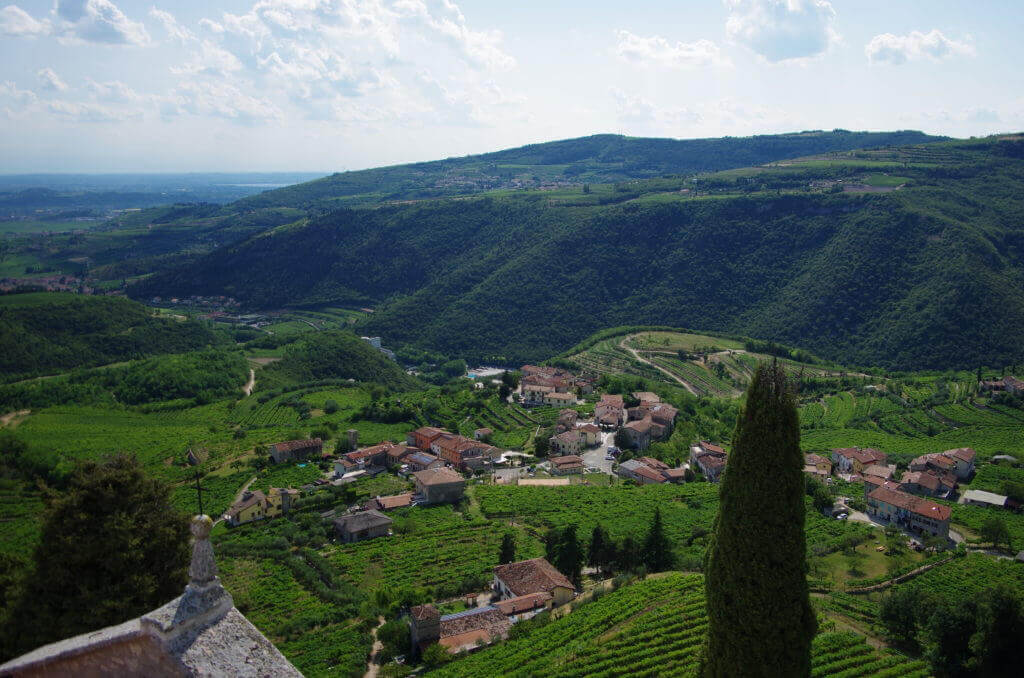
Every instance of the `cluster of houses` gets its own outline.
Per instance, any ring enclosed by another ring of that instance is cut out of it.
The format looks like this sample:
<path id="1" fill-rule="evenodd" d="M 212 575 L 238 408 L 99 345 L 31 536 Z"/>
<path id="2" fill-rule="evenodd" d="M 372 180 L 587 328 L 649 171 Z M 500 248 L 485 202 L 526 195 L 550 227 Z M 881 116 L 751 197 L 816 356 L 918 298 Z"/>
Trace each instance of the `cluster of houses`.
<path id="1" fill-rule="evenodd" d="M 679 411 L 669 404 L 662 403 L 655 393 L 639 392 L 632 395 L 640 401 L 637 406 L 627 408 L 622 395 L 602 394 L 595 406 L 594 421 L 581 424 L 577 423 L 578 413 L 572 409 L 565 409 L 560 412 L 555 429 L 555 434 L 550 439 L 551 449 L 561 454 L 580 454 L 584 449 L 598 446 L 601 442 L 601 431 L 620 429 L 628 446 L 641 450 L 647 449 L 652 442 L 665 440 L 670 437 Z"/>
<path id="2" fill-rule="evenodd" d="M 1009 375 L 996 380 L 984 380 L 979 382 L 979 388 L 983 391 L 1000 392 L 1015 393 L 1024 392 L 1024 382 L 1013 376 Z"/>
<path id="3" fill-rule="evenodd" d="M 410 635 L 412 655 L 419 656 L 430 644 L 439 644 L 453 654 L 474 649 L 507 637 L 513 624 L 570 601 L 575 597 L 576 591 L 569 579 L 542 557 L 496 566 L 492 587 L 497 600 L 488 605 L 442 616 L 433 604 L 415 606 L 410 609 Z"/>
<path id="4" fill-rule="evenodd" d="M 593 392 L 595 381 L 593 377 L 575 375 L 561 368 L 546 366 L 523 365 L 520 371 L 522 375 L 520 383 L 523 404 L 531 406 L 539 405 L 563 407 L 577 403 L 577 393 L 585 394 Z"/>
<path id="5" fill-rule="evenodd" d="M 897 481 L 895 464 L 888 464 L 885 452 L 871 448 L 850 447 L 831 450 L 831 459 L 815 454 L 805 454 L 805 473 L 827 480 L 834 473 L 848 482 L 863 482 L 868 514 L 876 518 L 895 523 L 915 534 L 948 538 L 951 510 L 949 506 L 932 501 L 929 497 L 954 499 L 959 482 L 970 478 L 975 472 L 976 452 L 970 448 L 959 448 L 919 456 L 911 461 L 908 468 Z M 988 505 L 1006 506 L 1006 498 L 990 493 L 970 490 L 964 494 L 964 502 Z"/>
<path id="6" fill-rule="evenodd" d="M 727 452 L 722 446 L 706 441 L 700 441 L 699 443 L 691 447 L 690 460 L 690 468 L 699 470 L 706 480 L 710 482 L 719 482 L 726 465 L 727 457 Z"/>

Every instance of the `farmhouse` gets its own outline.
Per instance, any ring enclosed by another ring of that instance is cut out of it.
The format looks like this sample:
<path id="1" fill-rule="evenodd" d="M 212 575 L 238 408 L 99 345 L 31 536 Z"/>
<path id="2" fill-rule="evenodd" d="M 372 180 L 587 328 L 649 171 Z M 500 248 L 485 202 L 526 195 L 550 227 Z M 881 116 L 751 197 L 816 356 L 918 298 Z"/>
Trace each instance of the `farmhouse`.
<path id="1" fill-rule="evenodd" d="M 436 643 L 446 648 L 449 653 L 456 654 L 507 637 L 512 622 L 497 606 L 488 606 L 442 616 L 433 604 L 412 606 L 410 610 L 410 638 L 412 646 L 411 651 L 413 655 L 418 656 L 429 646 Z"/>
<path id="2" fill-rule="evenodd" d="M 939 474 L 930 470 L 924 471 L 907 471 L 902 475 L 899 486 L 901 490 L 914 494 L 927 496 L 948 497 L 956 486 L 955 477 L 952 473 Z"/>
<path id="3" fill-rule="evenodd" d="M 690 460 L 691 470 L 696 466 L 709 482 L 718 482 L 726 466 L 727 452 L 720 446 L 706 441 L 702 441 L 691 448 Z"/>
<path id="4" fill-rule="evenodd" d="M 805 465 L 812 466 L 820 473 L 822 473 L 827 476 L 832 474 L 832 462 L 828 459 L 820 455 L 811 453 L 805 455 Z"/>
<path id="5" fill-rule="evenodd" d="M 545 610 L 551 609 L 553 601 L 553 595 L 547 592 L 539 592 L 498 601 L 495 606 L 513 623 L 533 617 Z"/>
<path id="6" fill-rule="evenodd" d="M 542 557 L 508 564 L 495 566 L 493 588 L 505 600 L 542 592 L 552 595 L 554 605 L 561 605 L 571 600 L 575 595 L 575 588 L 565 575 L 560 572 Z"/>
<path id="7" fill-rule="evenodd" d="M 645 450 L 650 446 L 652 435 L 653 421 L 648 417 L 641 420 L 631 421 L 625 424 L 621 430 L 628 444 L 634 448 L 640 450 Z"/>
<path id="8" fill-rule="evenodd" d="M 378 537 L 387 536 L 393 520 L 376 510 L 367 510 L 360 512 L 343 516 L 334 520 L 334 525 L 337 536 L 342 542 L 349 543 Z"/>
<path id="9" fill-rule="evenodd" d="M 862 473 L 865 468 L 874 465 L 885 465 L 886 455 L 881 451 L 871 448 L 850 447 L 852 448 L 832 449 L 832 460 L 838 472 L 845 473 Z"/>
<path id="10" fill-rule="evenodd" d="M 954 484 L 957 479 L 961 480 L 969 478 L 975 471 L 976 452 L 971 448 L 957 448 L 938 453 L 925 454 L 915 458 L 911 461 L 909 467 L 911 471 L 928 471 L 933 472 L 941 476 L 948 473 L 955 475 Z"/>
<path id="11" fill-rule="evenodd" d="M 640 484 L 659 484 L 665 482 L 666 478 L 659 472 L 649 467 L 640 461 L 635 459 L 625 461 L 618 465 L 616 472 L 620 477 L 638 482 Z"/>
<path id="12" fill-rule="evenodd" d="M 547 395 L 555 392 L 555 388 L 552 386 L 534 384 L 530 385 L 524 384 L 522 390 L 523 403 L 527 405 L 539 405 L 543 403 Z"/>
<path id="13" fill-rule="evenodd" d="M 596 425 L 591 423 L 587 423 L 580 426 L 576 429 L 582 436 L 584 445 L 588 447 L 592 447 L 600 444 L 601 440 L 600 436 L 601 432 L 600 428 Z"/>
<path id="14" fill-rule="evenodd" d="M 243 492 L 241 498 L 230 507 L 224 516 L 229 525 L 236 526 L 266 517 L 267 498 L 261 490 Z"/>
<path id="15" fill-rule="evenodd" d="M 387 450 L 385 462 L 389 468 L 394 468 L 401 465 L 406 457 L 413 453 L 417 452 L 417 448 L 406 445 L 394 445 Z"/>
<path id="16" fill-rule="evenodd" d="M 322 455 L 323 449 L 322 439 L 318 438 L 313 439 L 295 440 L 275 443 L 268 446 L 268 453 L 275 463 L 305 459 L 311 456 L 318 458 Z"/>
<path id="17" fill-rule="evenodd" d="M 476 440 L 472 440 L 459 435 L 445 432 L 436 437 L 431 444 L 431 452 L 452 466 L 462 471 L 472 468 L 479 468 L 489 461 L 500 456 L 500 450 L 486 443 Z"/>
<path id="18" fill-rule="evenodd" d="M 553 457 L 549 458 L 553 474 L 557 475 L 580 474 L 583 472 L 583 460 L 580 456 L 572 455 Z"/>
<path id="19" fill-rule="evenodd" d="M 413 474 L 416 489 L 415 494 L 419 496 L 425 504 L 452 503 L 460 501 L 463 497 L 466 481 L 461 475 L 447 468 L 435 468 L 417 472 Z"/>
<path id="20" fill-rule="evenodd" d="M 905 527 L 914 533 L 925 534 L 947 538 L 951 513 L 951 509 L 947 506 L 938 504 L 927 499 L 884 487 L 879 487 L 867 495 L 868 514 Z"/>

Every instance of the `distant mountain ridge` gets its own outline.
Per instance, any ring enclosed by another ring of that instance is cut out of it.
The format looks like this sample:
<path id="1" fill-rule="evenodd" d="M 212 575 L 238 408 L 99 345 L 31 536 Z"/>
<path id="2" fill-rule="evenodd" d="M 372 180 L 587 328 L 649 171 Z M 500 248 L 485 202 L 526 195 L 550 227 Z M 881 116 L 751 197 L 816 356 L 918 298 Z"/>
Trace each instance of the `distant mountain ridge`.
<path id="1" fill-rule="evenodd" d="M 358 209 L 341 209 L 265 232 L 149 278 L 130 290 L 133 295 L 229 294 L 253 307 L 353 304 L 377 306 L 362 331 L 383 336 L 389 344 L 426 347 L 470 359 L 513 363 L 553 356 L 602 327 L 647 324 L 706 328 L 798 345 L 839 363 L 909 369 L 1008 365 L 1024 357 L 1018 338 L 1024 330 L 1024 173 L 1019 139 L 994 138 L 845 153 L 688 179 L 661 179 L 547 191 L 522 191 Z"/>
<path id="2" fill-rule="evenodd" d="M 238 201 L 237 208 L 289 207 L 328 208 L 407 199 L 436 198 L 506 188 L 533 188 L 558 182 L 608 182 L 738 168 L 822 153 L 863 148 L 918 144 L 949 139 L 913 131 L 879 132 L 855 132 L 835 130 L 758 136 L 691 139 L 645 138 L 606 134 L 536 144 L 465 157 L 338 173 L 313 181 L 263 193 Z"/>

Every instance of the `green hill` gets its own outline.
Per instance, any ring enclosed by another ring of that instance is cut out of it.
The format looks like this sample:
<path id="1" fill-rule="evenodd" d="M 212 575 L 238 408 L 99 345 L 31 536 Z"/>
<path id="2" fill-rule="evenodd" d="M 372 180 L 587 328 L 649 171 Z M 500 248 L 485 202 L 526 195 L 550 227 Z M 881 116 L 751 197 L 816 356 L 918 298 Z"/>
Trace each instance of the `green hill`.
<path id="1" fill-rule="evenodd" d="M 518 361 L 544 359 L 604 327 L 635 324 L 698 327 L 798 345 L 841 363 L 916 369 L 1011 364 L 1023 357 L 1017 337 L 1024 328 L 1024 237 L 1018 217 L 1024 207 L 1024 162 L 1017 156 L 1021 141 L 991 139 L 819 156 L 777 165 L 687 179 L 666 179 L 554 191 L 527 191 L 363 209 L 345 209 L 267 232 L 140 283 L 132 294 L 229 294 L 254 307 L 353 304 L 378 306 L 364 328 L 394 345 L 416 345 L 475 360 Z"/>
<path id="2" fill-rule="evenodd" d="M 264 193 L 241 200 L 234 206 L 244 209 L 275 207 L 335 208 L 357 204 L 461 195 L 488 190 L 589 182 L 609 182 L 737 168 L 823 153 L 870 147 L 909 145 L 945 139 L 913 131 L 881 132 L 855 132 L 838 130 L 772 135 L 681 140 L 658 138 L 636 138 L 607 134 L 530 145 L 480 155 L 332 174 L 325 178 Z"/>
<path id="3" fill-rule="evenodd" d="M 151 310 L 136 302 L 123 298 L 51 293 L 0 295 L 0 382 L 8 382 L 83 367 L 88 367 L 165 353 L 180 353 L 205 346 L 215 341 L 214 333 L 200 322 L 156 317 Z"/>

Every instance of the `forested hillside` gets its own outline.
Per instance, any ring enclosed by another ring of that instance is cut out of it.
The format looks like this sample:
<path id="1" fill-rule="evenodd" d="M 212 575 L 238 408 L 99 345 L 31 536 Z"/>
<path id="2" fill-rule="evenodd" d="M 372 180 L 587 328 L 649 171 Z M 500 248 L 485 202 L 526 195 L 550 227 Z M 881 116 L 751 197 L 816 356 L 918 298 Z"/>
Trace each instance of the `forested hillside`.
<path id="1" fill-rule="evenodd" d="M 41 293 L 0 296 L 0 383 L 68 370 L 160 354 L 185 352 L 214 342 L 214 333 L 202 323 L 155 317 L 151 310 L 134 301 L 116 297 L 97 297 L 66 294 Z"/>
<path id="2" fill-rule="evenodd" d="M 343 303 L 380 304 L 363 330 L 384 336 L 389 344 L 427 347 L 474 360 L 516 361 L 544 359 L 603 327 L 643 323 L 730 331 L 806 347 L 822 356 L 846 363 L 910 369 L 1009 364 L 1022 358 L 1017 337 L 1024 328 L 1024 233 L 1017 217 L 1024 205 L 1024 164 L 1019 157 L 1019 139 L 961 142 L 816 158 L 779 167 L 724 172 L 690 181 L 660 179 L 582 191 L 501 193 L 480 197 L 334 212 L 301 224 L 282 227 L 214 252 L 191 266 L 157 275 L 135 288 L 135 294 L 229 293 L 251 307 Z"/>
<path id="3" fill-rule="evenodd" d="M 473 193 L 488 189 L 531 187 L 561 183 L 606 182 L 720 170 L 755 165 L 816 154 L 862 148 L 916 144 L 945 139 L 913 131 L 881 132 L 855 132 L 835 130 L 773 135 L 680 140 L 655 138 L 637 138 L 608 134 L 537 144 L 460 158 L 338 173 L 318 180 L 270 191 L 239 201 L 236 206 L 244 209 L 274 207 L 328 208 L 392 200 L 432 198 Z"/>

